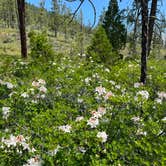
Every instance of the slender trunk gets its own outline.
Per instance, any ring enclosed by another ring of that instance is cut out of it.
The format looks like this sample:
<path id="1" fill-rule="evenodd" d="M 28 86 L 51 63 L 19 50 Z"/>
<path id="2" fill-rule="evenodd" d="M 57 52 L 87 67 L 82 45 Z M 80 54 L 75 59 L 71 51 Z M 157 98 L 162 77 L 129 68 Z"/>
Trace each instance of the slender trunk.
<path id="1" fill-rule="evenodd" d="M 142 20 L 142 41 L 141 46 L 142 44 L 141 60 L 141 70 L 140 83 L 141 81 L 144 85 L 146 83 L 147 67 L 147 44 L 148 38 L 147 40 L 148 34 L 147 35 L 148 29 L 148 0 L 141 0 Z"/>
<path id="2" fill-rule="evenodd" d="M 132 44 L 133 42 L 132 51 L 132 55 L 134 55 L 134 57 L 137 53 L 136 47 L 137 41 L 136 43 L 137 35 L 137 30 L 140 13 L 140 11 L 138 8 L 136 14 L 136 19 L 134 25 L 133 39 L 131 40 L 133 40 Z"/>
<path id="3" fill-rule="evenodd" d="M 57 28 L 55 26 L 54 31 L 54 37 L 57 38 Z"/>
<path id="4" fill-rule="evenodd" d="M 80 32 L 81 37 L 80 46 L 80 53 L 82 57 L 84 50 L 84 46 L 83 37 L 84 39 L 83 34 L 83 24 L 82 11 L 81 14 L 81 21 L 80 30 L 81 34 Z"/>
<path id="5" fill-rule="evenodd" d="M 17 0 L 18 11 L 19 21 L 20 38 L 21 40 L 21 54 L 22 58 L 27 58 L 27 48 L 26 37 L 25 22 L 25 0 Z"/>
<path id="6" fill-rule="evenodd" d="M 59 9 L 58 0 L 52 0 L 53 5 L 54 19 L 54 34 L 56 38 L 57 36 L 58 30 L 59 24 L 58 26 L 59 22 Z"/>
<path id="7" fill-rule="evenodd" d="M 149 21 L 148 30 L 148 52 L 147 56 L 149 56 L 151 48 L 151 44 L 153 33 L 154 25 L 156 16 L 157 4 L 157 0 L 152 0 L 151 9 Z"/>

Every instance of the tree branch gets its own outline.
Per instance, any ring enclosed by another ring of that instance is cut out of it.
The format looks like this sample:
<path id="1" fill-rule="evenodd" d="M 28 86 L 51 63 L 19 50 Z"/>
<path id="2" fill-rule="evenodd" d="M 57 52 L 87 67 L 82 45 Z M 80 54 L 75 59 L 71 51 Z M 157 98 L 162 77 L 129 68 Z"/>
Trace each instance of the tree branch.
<path id="1" fill-rule="evenodd" d="M 75 12 L 74 12 L 72 17 L 70 21 L 69 20 L 69 25 L 71 23 L 76 15 L 76 14 L 82 5 L 84 1 L 85 0 L 81 0 L 80 4 L 79 5 L 76 9 Z M 73 2 L 77 0 L 75 0 L 68 0 L 66 1 Z"/>
<path id="2" fill-rule="evenodd" d="M 95 26 L 96 20 L 96 9 L 94 3 L 90 0 L 88 0 L 92 7 L 94 12 L 94 21 L 90 29 L 91 29 Z"/>
<path id="3" fill-rule="evenodd" d="M 90 29 L 91 29 L 95 26 L 96 20 L 96 9 L 94 3 L 93 4 L 92 0 L 88 0 L 91 5 L 93 9 L 94 15 L 94 20 L 92 25 Z M 80 4 L 79 5 L 74 12 L 72 17 L 70 21 L 69 20 L 69 25 L 71 23 L 76 15 L 76 14 L 81 7 L 85 0 L 80 0 Z M 70 2 L 74 2 L 77 0 L 66 0 L 66 1 Z"/>

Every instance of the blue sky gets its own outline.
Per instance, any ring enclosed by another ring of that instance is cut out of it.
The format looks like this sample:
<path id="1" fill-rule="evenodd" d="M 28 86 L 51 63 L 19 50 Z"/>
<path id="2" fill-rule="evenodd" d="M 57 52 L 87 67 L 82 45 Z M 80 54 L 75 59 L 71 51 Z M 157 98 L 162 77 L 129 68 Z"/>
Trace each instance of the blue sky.
<path id="1" fill-rule="evenodd" d="M 88 1 L 89 0 L 85 0 L 85 1 L 81 8 L 83 12 L 84 20 L 84 24 L 88 25 L 89 21 L 92 25 L 93 23 L 94 16 L 93 14 L 93 10 L 91 6 Z M 109 1 L 110 0 L 91 0 L 93 1 L 96 8 L 97 16 L 97 21 L 98 19 L 101 14 L 101 11 L 102 13 L 104 6 L 107 9 Z M 64 0 L 62 1 L 65 2 L 68 7 L 73 11 L 76 9 L 79 4 L 80 1 L 78 0 L 75 2 L 67 2 Z M 119 2 L 119 5 L 121 9 L 126 8 L 126 7 L 131 5 L 133 1 L 134 0 L 122 0 L 122 2 Z M 160 9 L 165 12 L 165 16 L 166 14 L 166 0 L 162 0 L 162 5 L 160 1 L 159 3 L 159 9 Z M 26 1 L 31 3 L 32 4 L 39 5 L 40 0 L 26 0 Z M 50 9 L 51 7 L 51 0 L 45 0 L 46 2 L 45 8 Z"/>

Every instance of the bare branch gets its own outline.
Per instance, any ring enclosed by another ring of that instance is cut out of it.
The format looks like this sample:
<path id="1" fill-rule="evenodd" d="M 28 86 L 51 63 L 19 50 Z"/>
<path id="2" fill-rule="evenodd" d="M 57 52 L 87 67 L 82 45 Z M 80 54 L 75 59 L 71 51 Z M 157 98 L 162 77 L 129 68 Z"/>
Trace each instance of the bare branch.
<path id="1" fill-rule="evenodd" d="M 90 0 L 88 0 L 92 7 L 94 12 L 94 21 L 90 29 L 91 29 L 95 26 L 96 20 L 96 9 L 94 3 Z"/>
<path id="2" fill-rule="evenodd" d="M 92 0 L 88 0 L 91 5 L 93 9 L 94 15 L 94 20 L 92 25 L 90 29 L 90 30 L 95 26 L 96 20 L 96 9 L 94 3 L 93 4 Z M 79 5 L 74 12 L 72 17 L 70 21 L 69 20 L 69 25 L 71 23 L 76 15 L 76 14 L 81 7 L 85 0 L 80 0 L 80 4 Z M 70 2 L 74 2 L 77 0 L 66 0 L 66 1 Z"/>
<path id="3" fill-rule="evenodd" d="M 76 14 L 82 5 L 84 1 L 85 0 L 81 0 L 80 4 L 79 5 L 76 9 L 75 12 L 74 12 L 72 17 L 70 21 L 69 20 L 69 25 L 71 23 L 76 15 Z M 66 1 L 71 1 L 72 2 L 77 0 L 68 0 Z"/>

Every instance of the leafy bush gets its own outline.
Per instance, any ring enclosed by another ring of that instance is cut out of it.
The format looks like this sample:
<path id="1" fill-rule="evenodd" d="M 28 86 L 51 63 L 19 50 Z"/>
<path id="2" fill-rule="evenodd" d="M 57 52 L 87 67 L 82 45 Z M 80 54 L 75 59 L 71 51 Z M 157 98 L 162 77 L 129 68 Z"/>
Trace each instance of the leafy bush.
<path id="1" fill-rule="evenodd" d="M 36 33 L 33 31 L 29 33 L 30 42 L 31 54 L 30 52 L 31 57 L 37 61 L 45 61 L 47 62 L 49 60 L 53 60 L 54 56 L 54 52 L 51 44 L 49 43 L 45 33 Z"/>
<path id="2" fill-rule="evenodd" d="M 67 166 L 78 165 L 103 166 L 107 165 L 118 166 L 128 165 L 130 166 L 159 165 L 164 166 L 166 162 L 165 157 L 166 142 L 165 141 L 165 124 L 166 120 L 165 115 L 166 102 L 165 81 L 165 69 L 161 67 L 165 65 L 165 61 L 150 61 L 148 81 L 146 86 L 137 82 L 139 75 L 139 66 L 136 62 L 130 61 L 119 63 L 110 70 L 103 65 L 92 61 L 88 64 L 86 60 L 75 57 L 66 57 L 61 55 L 61 57 L 44 64 L 42 68 L 40 64 L 32 62 L 23 64 L 23 69 L 28 68 L 29 73 L 26 76 L 18 72 L 22 67 L 22 62 L 11 63 L 9 67 L 2 70 L 0 84 L 0 92 L 3 96 L 0 99 L 0 129 L 0 136 L 1 140 L 0 145 L 0 157 L 1 165 L 21 166 L 38 165 L 50 166 L 59 165 Z"/>
<path id="3" fill-rule="evenodd" d="M 111 64 L 116 60 L 117 56 L 112 50 L 112 46 L 109 41 L 109 39 L 108 39 L 104 29 L 100 26 L 96 31 L 93 38 L 90 46 L 88 47 L 87 51 L 88 57 L 92 57 L 94 61 L 101 63 L 102 62 L 106 64 L 110 64 L 111 62 Z"/>

